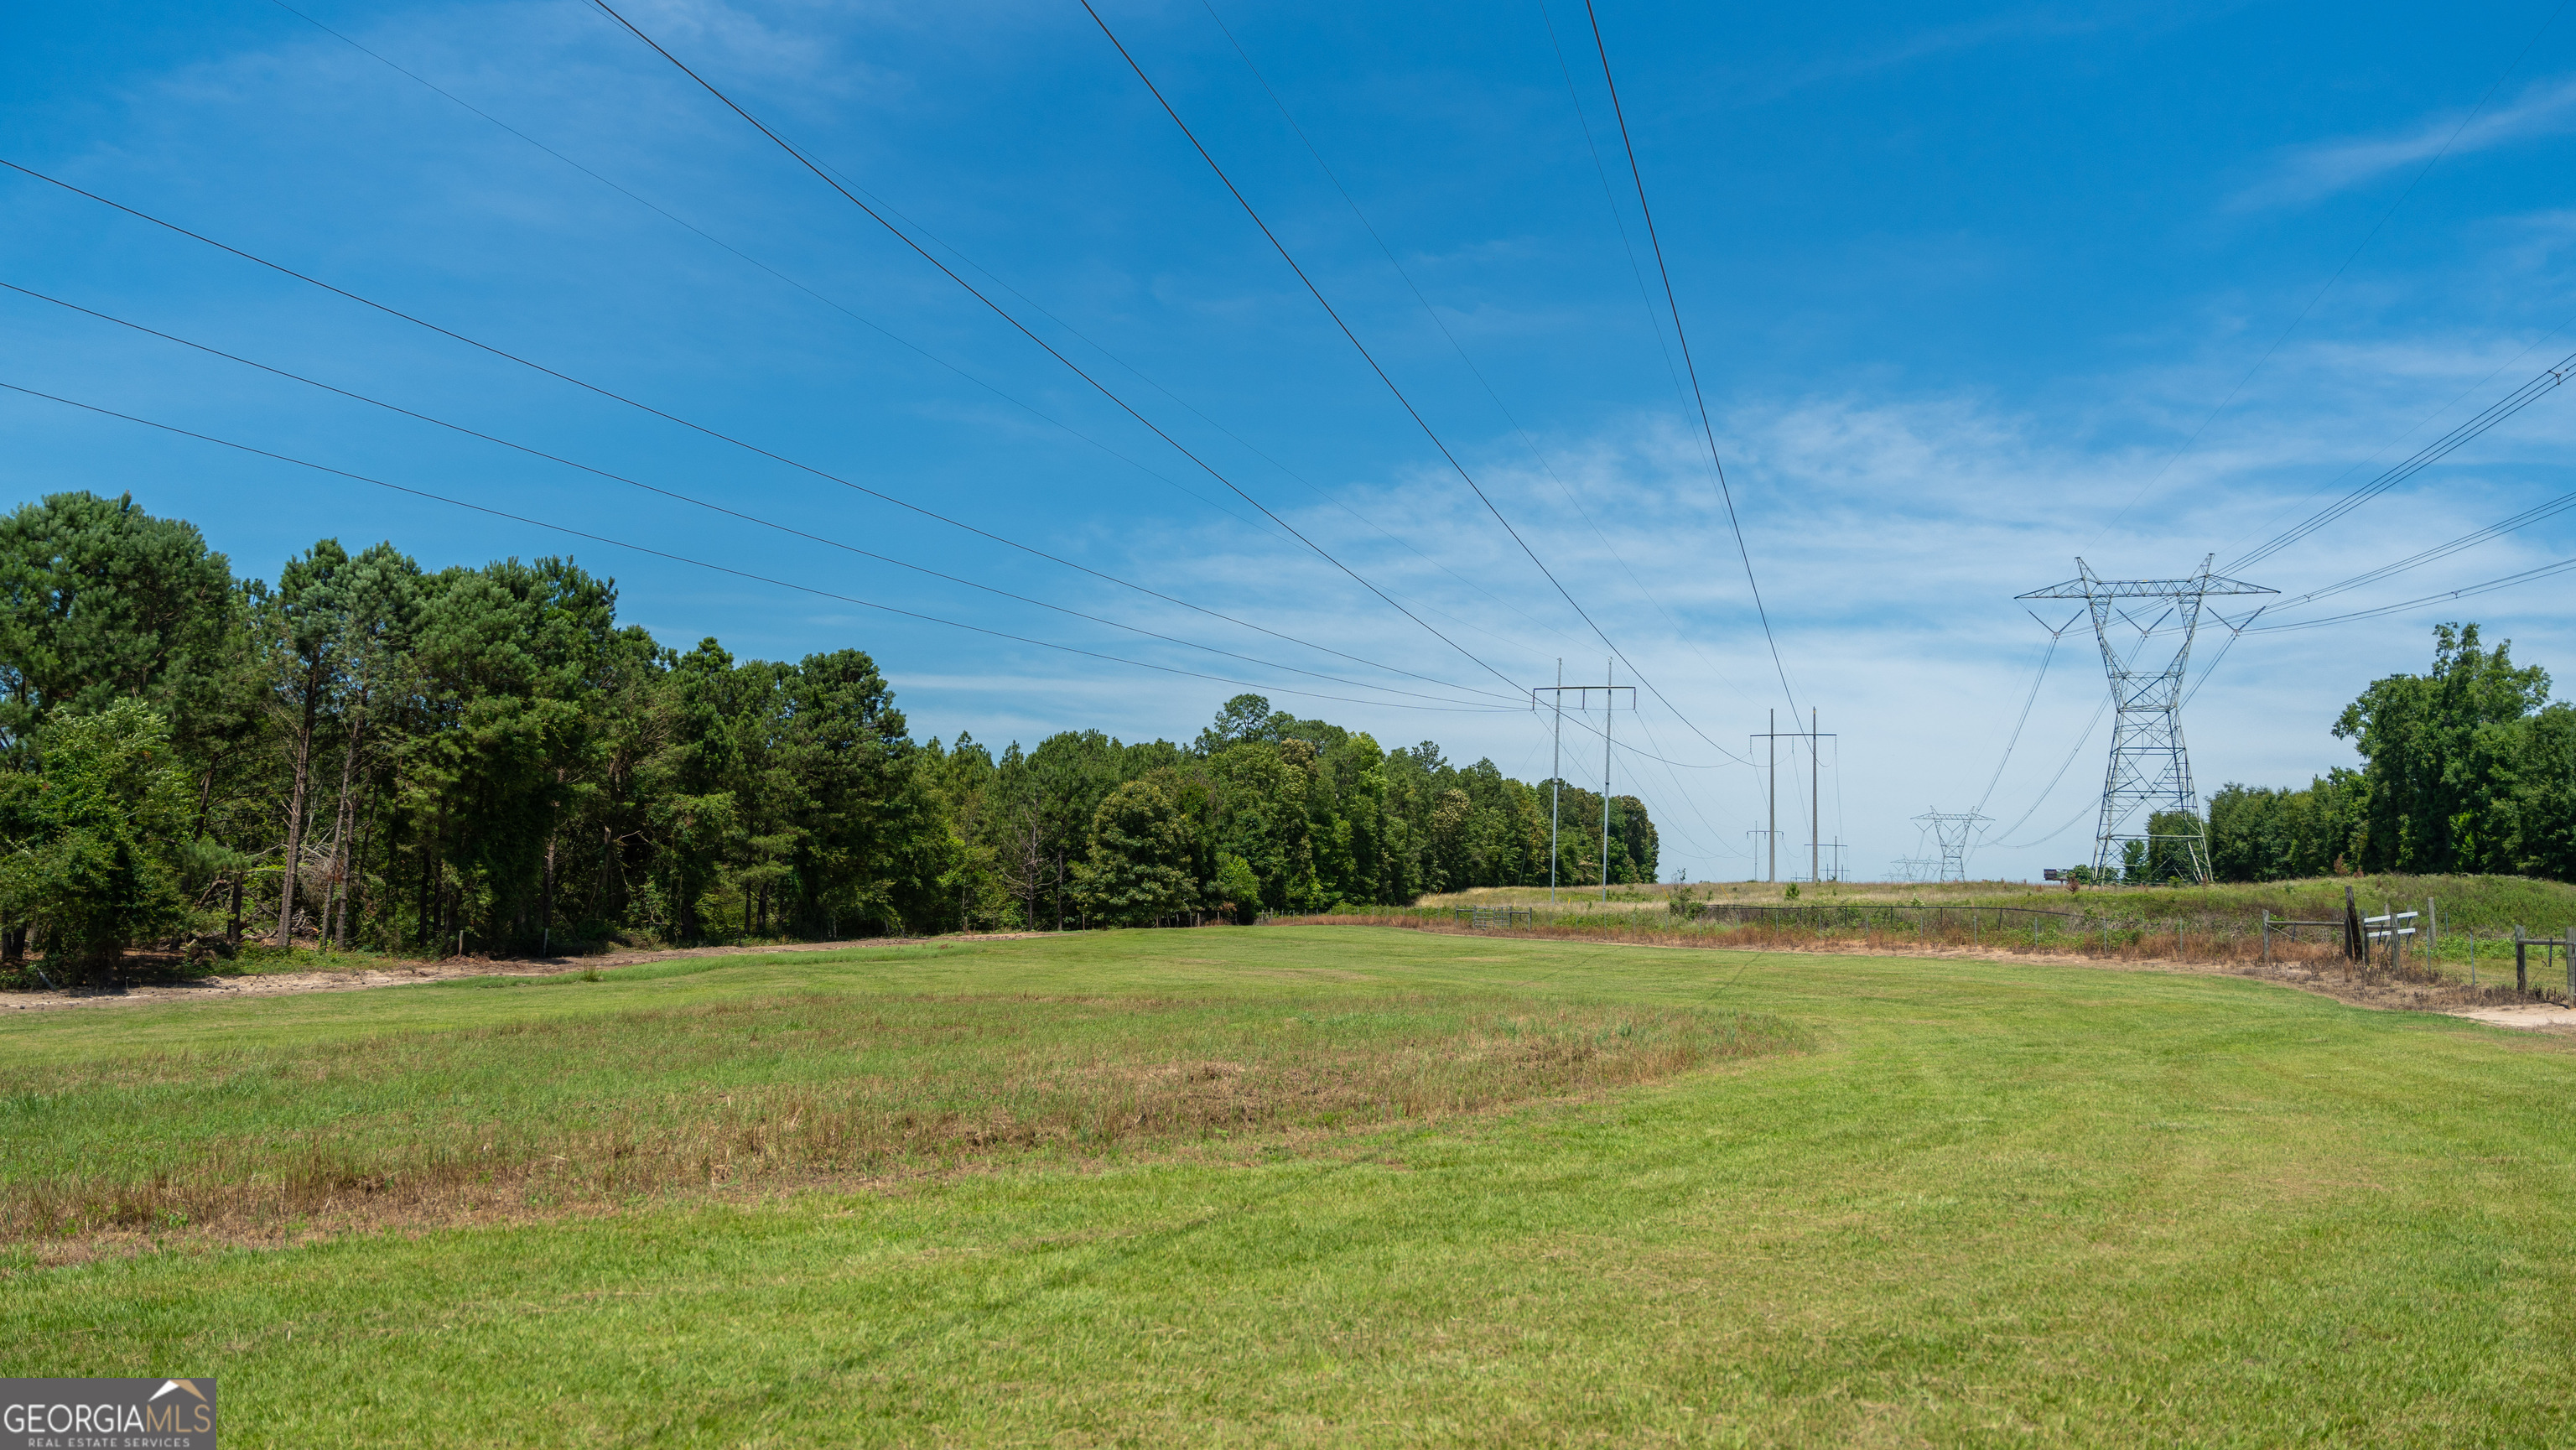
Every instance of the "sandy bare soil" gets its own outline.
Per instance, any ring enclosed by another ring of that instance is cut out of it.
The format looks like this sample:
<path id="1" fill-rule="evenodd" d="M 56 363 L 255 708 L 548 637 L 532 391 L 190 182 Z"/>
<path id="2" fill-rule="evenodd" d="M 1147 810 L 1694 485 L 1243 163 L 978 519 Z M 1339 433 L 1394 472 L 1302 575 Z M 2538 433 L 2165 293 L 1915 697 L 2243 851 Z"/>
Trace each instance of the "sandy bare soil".
<path id="1" fill-rule="evenodd" d="M 510 976 L 538 977 L 644 963 L 700 957 L 873 949 L 907 945 L 1017 939 L 1030 933 L 998 933 L 927 938 L 878 938 L 856 941 L 623 952 L 576 958 L 457 958 L 346 971 L 278 972 L 110 988 L 0 993 L 0 1011 L 58 1009 L 90 1006 L 225 1000 L 316 992 L 357 990 L 469 977 Z"/>
<path id="2" fill-rule="evenodd" d="M 2548 1003 L 2528 1003 L 2503 1005 L 2453 1011 L 2450 1015 L 2504 1027 L 2538 1031 L 2576 1032 L 2576 1008 Z"/>

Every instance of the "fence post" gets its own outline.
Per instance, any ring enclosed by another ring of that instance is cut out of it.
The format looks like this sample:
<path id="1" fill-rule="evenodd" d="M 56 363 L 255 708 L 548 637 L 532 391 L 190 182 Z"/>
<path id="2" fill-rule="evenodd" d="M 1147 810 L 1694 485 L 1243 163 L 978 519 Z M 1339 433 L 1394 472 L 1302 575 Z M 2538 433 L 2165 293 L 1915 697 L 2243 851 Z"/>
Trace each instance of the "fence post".
<path id="1" fill-rule="evenodd" d="M 2568 983 L 2568 994 L 2571 1005 L 2576 1005 L 2576 925 L 2571 925 L 2566 932 L 2566 945 L 2562 953 L 2566 963 Z"/>
<path id="2" fill-rule="evenodd" d="M 2527 943 L 2523 928 L 2517 924 L 2514 929 L 2515 933 L 2515 949 L 2516 989 L 2518 994 L 2527 994 L 2528 987 L 2527 972 Z"/>
<path id="3" fill-rule="evenodd" d="M 2266 908 L 2262 914 L 2262 951 L 2261 958 L 2264 963 L 2268 964 L 2271 959 L 2269 939 L 2270 913 Z"/>

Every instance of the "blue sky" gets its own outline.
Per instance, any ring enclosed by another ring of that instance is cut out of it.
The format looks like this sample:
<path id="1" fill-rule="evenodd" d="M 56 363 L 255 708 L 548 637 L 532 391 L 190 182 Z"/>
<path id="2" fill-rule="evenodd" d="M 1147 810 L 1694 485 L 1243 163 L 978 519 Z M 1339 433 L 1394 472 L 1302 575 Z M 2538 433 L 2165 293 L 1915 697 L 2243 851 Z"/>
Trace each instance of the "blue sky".
<path id="1" fill-rule="evenodd" d="M 961 7 L 644 3 L 625 13 L 1340 564 L 1325 561 L 1110 403 L 590 7 L 221 0 L 12 9 L 0 21 L 0 156 L 725 434 L 1098 571 L 1070 570 L 616 404 L 21 176 L 0 172 L 0 280 L 758 518 L 1133 628 L 1047 611 L 486 444 L 25 297 L 0 292 L 0 380 L 729 569 L 1153 665 L 1163 673 L 924 622 L 456 508 L 7 393 L 0 400 L 12 497 L 86 487 L 197 521 L 240 572 L 264 576 L 317 537 L 395 541 L 432 567 L 565 551 L 620 582 L 625 615 L 681 647 L 711 633 L 746 657 L 865 647 L 893 679 L 918 734 L 1029 741 L 1068 726 L 1187 739 L 1237 686 L 1168 669 L 1259 683 L 1281 707 L 1543 776 L 1547 733 L 1495 696 L 1603 671 L 1605 649 L 1384 390 L 1076 3 Z M 1764 805 L 1746 737 L 1791 696 L 1839 734 L 1823 771 L 1823 829 L 1863 877 L 1921 849 L 1912 815 L 1978 804 L 1997 822 L 1976 871 L 2017 877 L 2088 855 L 2103 679 L 2089 639 L 2067 635 L 2006 758 L 2046 636 L 2011 596 L 2073 575 L 2173 576 L 2244 550 L 2576 350 L 2568 186 L 2576 122 L 2576 24 L 2547 1 L 2481 11 L 2276 5 L 1721 10 L 1608 2 L 1600 18 L 1789 688 L 1775 675 L 1697 429 L 1580 5 L 1287 6 L 1105 3 L 1107 20 L 1488 495 L 1656 690 L 1617 733 L 1674 763 L 1621 754 L 1614 776 L 1655 808 L 1670 870 L 1741 879 Z M 2530 661 L 2576 670 L 2560 580 L 2327 628 L 2245 637 L 2185 716 L 2200 782 L 2296 783 L 2351 756 L 2328 726 L 2368 678 L 2425 664 L 2434 620 L 2476 618 Z M 2295 595 L 2566 493 L 2576 400 L 2551 397 L 2252 574 Z M 2286 618 L 2407 600 L 2575 555 L 2576 532 L 2552 520 Z M 1598 737 L 1569 731 L 1569 776 L 1598 772 Z M 1805 816 L 1804 759 L 1783 772 L 1783 818 Z"/>

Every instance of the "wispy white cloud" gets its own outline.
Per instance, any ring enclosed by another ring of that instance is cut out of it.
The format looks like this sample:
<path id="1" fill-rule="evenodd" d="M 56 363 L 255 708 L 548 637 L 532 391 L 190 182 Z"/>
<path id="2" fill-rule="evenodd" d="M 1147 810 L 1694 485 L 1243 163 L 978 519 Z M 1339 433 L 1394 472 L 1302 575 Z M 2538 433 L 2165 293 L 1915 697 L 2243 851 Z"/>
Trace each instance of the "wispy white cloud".
<path id="1" fill-rule="evenodd" d="M 2119 14 L 2074 15 L 2043 7 L 1920 29 L 1881 46 L 1785 70 L 1737 92 L 1742 104 L 1764 104 L 1817 85 L 1862 78 L 1943 57 L 2026 40 L 2045 40 L 2089 35 L 2130 23 L 2130 16 Z"/>
<path id="2" fill-rule="evenodd" d="M 2234 205 L 2242 210 L 2307 204 L 2441 156 L 2470 154 L 2533 138 L 2576 130 L 2576 74 L 2535 83 L 2508 105 L 2467 116 L 2455 112 L 2426 119 L 2397 135 L 2330 141 L 2297 148 L 2282 156 L 2267 177 L 2237 195 Z"/>

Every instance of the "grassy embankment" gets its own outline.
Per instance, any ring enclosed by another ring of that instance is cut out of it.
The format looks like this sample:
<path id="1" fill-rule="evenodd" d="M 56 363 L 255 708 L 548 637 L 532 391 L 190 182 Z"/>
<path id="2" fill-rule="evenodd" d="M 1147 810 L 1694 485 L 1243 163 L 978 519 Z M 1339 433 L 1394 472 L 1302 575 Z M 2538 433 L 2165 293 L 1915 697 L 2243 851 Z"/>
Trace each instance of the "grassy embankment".
<path id="1" fill-rule="evenodd" d="M 310 1200 L 210 1193 L 190 1227 L 19 1238 L 0 1302 L 0 1373 L 219 1373 L 230 1444 L 1093 1442 L 2283 1443 L 2542 1443 L 2561 1437 L 2576 1396 L 2557 1369 L 2576 1330 L 2569 1044 L 2430 1017 L 2369 1011 L 2246 981 L 1983 961 L 1742 954 L 1292 927 L 1083 935 L 959 948 L 669 963 L 542 985 L 444 987 L 0 1017 L 9 1202 L 62 1205 L 103 1183 L 282 1184 L 305 1153 L 381 1175 Z M 686 1144 L 631 1181 L 610 1172 L 622 1129 L 639 1152 Z M 786 1145 L 835 1103 L 846 1138 L 827 1152 Z M 748 1171 L 703 1175 L 704 1152 Z"/>
<path id="2" fill-rule="evenodd" d="M 1698 901 L 1751 905 L 1914 905 L 1968 908 L 2001 907 L 2072 913 L 2124 924 L 2111 938 L 2112 955 L 2142 959 L 2171 954 L 2172 926 L 2186 927 L 2185 959 L 2247 959 L 2258 954 L 2261 913 L 2296 920 L 2340 920 L 2348 885 L 2365 915 L 2422 909 L 2428 897 L 2435 901 L 2442 932 L 2433 963 L 2442 974 L 2465 981 L 2474 953 L 2482 985 L 2511 975 L 2511 938 L 2516 925 L 2532 934 L 2562 937 L 2576 922 L 2576 885 L 2521 877 L 2376 875 L 2266 883 L 2221 883 L 2206 887 L 2086 887 L 2074 893 L 2061 886 L 2006 882 L 1801 884 L 1799 897 L 1787 898 L 1785 885 L 1752 883 L 1654 884 L 1611 888 L 1607 902 L 1564 889 L 1551 909 L 1546 887 L 1487 888 L 1425 897 L 1412 911 L 1429 917 L 1476 905 L 1533 908 L 1544 925 L 1570 927 L 1617 924 L 1667 931 L 1680 923 L 1667 907 L 1675 891 L 1688 891 Z M 2040 944 L 2047 949 L 2083 950 L 2098 932 L 2044 929 Z M 2551 985 L 2563 990 L 2563 968 L 2557 968 Z M 1968 930 L 1955 922 L 1953 934 L 1966 941 Z M 2308 930 L 2303 938 L 2331 937 L 2332 933 Z M 1989 922 L 1987 936 L 2002 941 Z"/>

